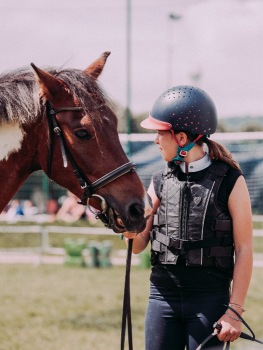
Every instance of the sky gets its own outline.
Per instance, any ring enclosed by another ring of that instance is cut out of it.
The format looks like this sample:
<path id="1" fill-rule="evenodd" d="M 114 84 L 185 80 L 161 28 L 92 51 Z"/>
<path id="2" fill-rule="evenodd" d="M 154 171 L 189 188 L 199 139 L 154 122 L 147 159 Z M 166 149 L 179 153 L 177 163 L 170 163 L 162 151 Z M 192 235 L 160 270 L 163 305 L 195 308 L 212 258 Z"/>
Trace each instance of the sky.
<path id="1" fill-rule="evenodd" d="M 143 113 L 149 111 L 156 100 L 167 88 L 178 85 L 192 85 L 201 87 L 212 97 L 217 107 L 219 118 L 251 116 L 263 116 L 263 1 L 259 0 L 131 0 L 131 109 L 133 113 Z M 125 106 L 127 100 L 126 75 L 127 62 L 126 45 L 126 0 L 0 0 L 0 44 L 1 48 L 0 67 L 2 72 L 28 65 L 32 62 L 39 67 L 51 66 L 84 69 L 107 50 L 111 52 L 99 81 L 111 98 Z M 181 17 L 177 20 L 168 19 L 171 13 Z"/>

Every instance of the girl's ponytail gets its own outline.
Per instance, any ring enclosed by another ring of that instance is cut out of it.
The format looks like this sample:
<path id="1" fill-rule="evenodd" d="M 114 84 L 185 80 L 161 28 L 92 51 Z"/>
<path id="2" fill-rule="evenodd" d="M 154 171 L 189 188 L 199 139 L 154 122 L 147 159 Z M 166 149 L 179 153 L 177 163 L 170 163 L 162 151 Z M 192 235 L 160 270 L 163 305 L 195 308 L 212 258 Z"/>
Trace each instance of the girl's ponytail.
<path id="1" fill-rule="evenodd" d="M 242 172 L 242 171 L 238 163 L 238 162 L 233 159 L 233 155 L 222 145 L 214 141 L 213 141 L 205 136 L 203 136 L 198 140 L 196 141 L 196 145 L 203 146 L 203 143 L 206 143 L 208 148 L 210 159 L 212 161 L 219 159 L 230 165 L 232 167 Z M 188 131 L 183 131 L 187 136 L 190 141 L 193 142 L 196 138 L 197 136 Z M 180 131 L 175 132 L 179 134 Z"/>
<path id="2" fill-rule="evenodd" d="M 234 160 L 232 154 L 222 145 L 218 143 L 207 138 L 202 138 L 201 140 L 205 143 L 207 144 L 209 150 L 209 154 L 211 161 L 216 160 L 214 159 L 219 159 L 230 165 L 232 167 L 242 172 L 240 167 L 237 161 Z"/>

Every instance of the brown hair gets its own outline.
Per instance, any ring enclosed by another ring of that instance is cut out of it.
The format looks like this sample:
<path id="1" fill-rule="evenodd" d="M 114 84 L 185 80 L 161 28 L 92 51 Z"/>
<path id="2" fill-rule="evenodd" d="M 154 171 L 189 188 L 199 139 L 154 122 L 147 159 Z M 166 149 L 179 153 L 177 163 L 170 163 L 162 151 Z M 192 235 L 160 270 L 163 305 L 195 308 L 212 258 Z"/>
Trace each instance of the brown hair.
<path id="1" fill-rule="evenodd" d="M 238 162 L 233 159 L 233 156 L 230 151 L 229 151 L 222 145 L 204 136 L 203 136 L 195 143 L 198 145 L 203 147 L 203 143 L 206 143 L 208 148 L 210 159 L 212 161 L 219 159 L 230 165 L 232 167 L 242 172 L 242 171 L 238 163 Z M 190 141 L 193 142 L 196 138 L 197 136 L 187 131 L 183 131 L 187 136 Z"/>

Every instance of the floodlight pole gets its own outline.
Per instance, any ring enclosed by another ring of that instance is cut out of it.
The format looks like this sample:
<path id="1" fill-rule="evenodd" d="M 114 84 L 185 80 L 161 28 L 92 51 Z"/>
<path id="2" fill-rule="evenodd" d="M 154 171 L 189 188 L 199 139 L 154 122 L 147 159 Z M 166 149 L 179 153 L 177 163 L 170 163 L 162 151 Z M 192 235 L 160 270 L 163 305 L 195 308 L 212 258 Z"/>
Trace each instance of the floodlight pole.
<path id="1" fill-rule="evenodd" d="M 176 21 L 181 19 L 182 17 L 183 16 L 171 13 L 168 15 L 167 30 L 167 75 L 166 79 L 167 89 L 172 87 L 173 85 L 173 70 L 174 42 L 173 43 L 174 39 L 173 21 Z"/>
<path id="2" fill-rule="evenodd" d="M 131 115 L 130 111 L 131 99 L 131 0 L 127 0 L 127 21 L 126 42 L 126 49 L 127 59 L 126 84 L 127 101 L 126 102 L 126 115 L 127 135 L 128 135 L 127 146 L 126 152 L 128 157 L 131 156 L 131 144 L 130 140 L 131 128 Z"/>

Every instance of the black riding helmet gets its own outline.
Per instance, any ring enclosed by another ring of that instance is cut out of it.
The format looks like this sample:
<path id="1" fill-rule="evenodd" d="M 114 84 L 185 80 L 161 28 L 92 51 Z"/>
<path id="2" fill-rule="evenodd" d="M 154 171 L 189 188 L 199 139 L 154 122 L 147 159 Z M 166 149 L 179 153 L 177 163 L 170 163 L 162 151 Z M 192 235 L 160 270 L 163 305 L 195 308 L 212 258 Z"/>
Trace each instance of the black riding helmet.
<path id="1" fill-rule="evenodd" d="M 183 85 L 171 88 L 164 92 L 155 102 L 148 118 L 141 122 L 141 126 L 144 128 L 156 130 L 171 130 L 174 136 L 174 131 L 188 131 L 196 135 L 196 139 L 186 147 L 182 147 L 179 143 L 178 152 L 178 156 L 173 160 L 177 163 L 181 163 L 189 150 L 194 146 L 196 141 L 203 136 L 208 136 L 216 131 L 218 121 L 216 108 L 214 103 L 210 96 L 206 92 L 199 88 L 190 86 Z M 177 143 L 178 143 L 177 139 L 174 137 Z"/>

